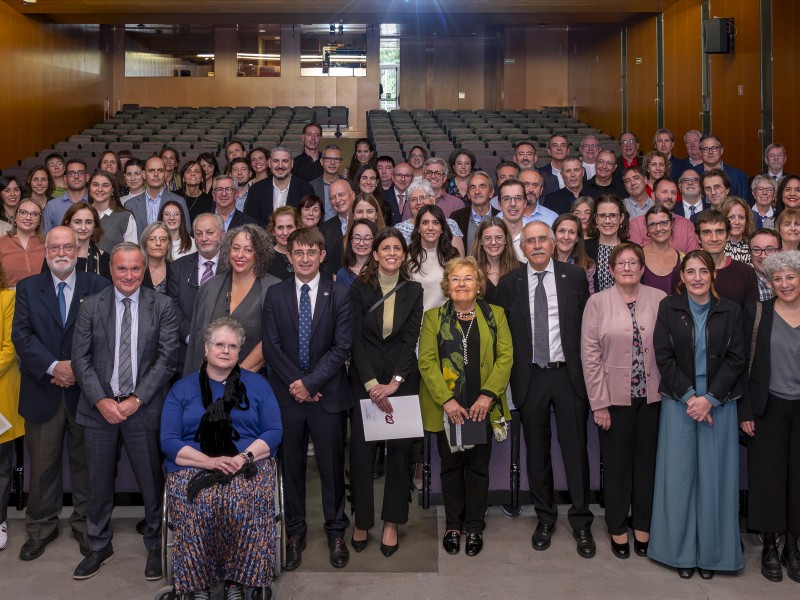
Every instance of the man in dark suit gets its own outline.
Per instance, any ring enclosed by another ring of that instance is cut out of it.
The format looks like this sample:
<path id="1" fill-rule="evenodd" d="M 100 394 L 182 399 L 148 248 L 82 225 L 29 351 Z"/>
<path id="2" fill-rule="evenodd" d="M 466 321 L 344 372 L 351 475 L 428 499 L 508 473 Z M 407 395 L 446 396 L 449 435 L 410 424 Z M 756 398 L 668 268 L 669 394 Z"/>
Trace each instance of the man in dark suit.
<path id="1" fill-rule="evenodd" d="M 353 403 L 343 367 L 349 355 L 352 338 L 351 301 L 346 289 L 335 285 L 331 278 L 320 276 L 320 266 L 325 254 L 323 237 L 316 228 L 303 228 L 292 233 L 288 239 L 288 249 L 295 276 L 269 288 L 265 299 L 262 323 L 262 345 L 267 365 L 268 380 L 276 394 L 281 411 L 283 437 L 281 450 L 284 479 L 286 530 L 288 537 L 285 568 L 291 571 L 300 565 L 306 537 L 306 465 L 309 434 L 314 445 L 322 484 L 322 501 L 331 565 L 340 569 L 349 563 L 349 553 L 343 537 L 350 522 L 345 513 L 344 462 L 344 440 L 347 412 Z"/>
<path id="2" fill-rule="evenodd" d="M 730 188 L 731 194 L 745 199 L 750 198 L 750 191 L 746 174 L 737 168 L 727 164 L 722 161 L 722 157 L 724 153 L 724 146 L 720 139 L 714 134 L 709 134 L 702 138 L 699 145 L 703 163 L 701 166 L 696 167 L 697 172 L 702 174 L 713 169 L 722 169 L 727 176 L 730 182 Z"/>
<path id="3" fill-rule="evenodd" d="M 322 223 L 319 228 L 324 237 L 326 254 L 323 262 L 329 274 L 334 274 L 340 269 L 343 250 L 343 240 L 348 224 L 350 210 L 355 198 L 355 193 L 347 180 L 343 179 L 334 182 L 329 189 L 330 200 L 335 216 Z"/>
<path id="4" fill-rule="evenodd" d="M 246 224 L 255 224 L 256 222 L 254 218 L 243 212 L 236 209 L 236 192 L 235 181 L 231 175 L 220 175 L 214 178 L 212 185 L 212 194 L 214 201 L 214 213 L 222 219 L 224 228 L 223 233 L 230 229 Z"/>
<path id="5" fill-rule="evenodd" d="M 20 361 L 20 384 L 19 413 L 25 420 L 26 440 L 30 457 L 29 491 L 26 512 L 26 526 L 29 538 L 19 551 L 21 560 L 34 560 L 43 554 L 46 545 L 58 536 L 58 516 L 62 509 L 62 453 L 65 433 L 67 441 L 72 489 L 73 511 L 70 519 L 73 535 L 79 542 L 82 550 L 86 552 L 86 499 L 89 484 L 83 428 L 75 420 L 79 393 L 71 363 L 73 331 L 80 305 L 88 295 L 98 292 L 109 285 L 108 280 L 95 274 L 75 270 L 77 238 L 71 228 L 59 226 L 50 230 L 46 239 L 46 259 L 50 272 L 32 276 L 19 281 L 16 290 L 16 305 L 12 330 L 12 340 Z"/>
<path id="6" fill-rule="evenodd" d="M 624 132 L 619 139 L 621 151 L 621 155 L 617 158 L 617 166 L 614 172 L 613 176 L 617 185 L 624 188 L 622 181 L 622 177 L 625 169 L 631 166 L 641 166 L 643 161 L 643 156 L 639 153 L 640 144 L 637 136 L 631 132 Z"/>
<path id="7" fill-rule="evenodd" d="M 514 149 L 513 162 L 517 164 L 520 170 L 527 168 L 534 168 L 538 159 L 536 147 L 532 142 L 525 140 L 516 143 Z M 560 189 L 560 183 L 558 177 L 553 174 L 550 163 L 542 168 L 538 169 L 544 178 L 545 188 L 545 194 Z M 496 184 L 498 188 L 502 182 L 498 172 Z M 519 171 L 511 177 L 518 180 Z"/>
<path id="8" fill-rule="evenodd" d="M 245 209 L 245 213 L 253 218 L 261 226 L 266 226 L 273 211 L 277 208 L 287 205 L 297 207 L 301 198 L 314 193 L 313 189 L 309 183 L 302 179 L 292 175 L 293 160 L 289 149 L 284 146 L 276 146 L 272 151 L 269 158 L 271 172 L 271 176 L 252 185 L 248 194 L 248 199 Z"/>
<path id="9" fill-rule="evenodd" d="M 500 212 L 492 207 L 490 203 L 494 191 L 489 174 L 483 171 L 475 171 L 468 180 L 467 197 L 470 202 L 467 206 L 452 213 L 451 217 L 458 225 L 465 237 L 465 248 L 468 254 L 479 225 L 485 218 L 496 215 Z"/>
<path id="10" fill-rule="evenodd" d="M 111 269 L 113 286 L 85 300 L 78 316 L 72 350 L 75 376 L 81 389 L 76 421 L 84 426 L 90 485 L 87 504 L 87 533 L 90 552 L 76 568 L 72 578 L 84 579 L 94 576 L 113 555 L 111 517 L 114 501 L 114 482 L 121 443 L 125 446 L 144 503 L 145 515 L 144 542 L 148 552 L 144 576 L 148 581 L 162 578 L 161 557 L 161 528 L 163 477 L 159 447 L 159 432 L 161 412 L 168 389 L 167 385 L 176 368 L 178 351 L 177 320 L 172 301 L 166 296 L 141 287 L 145 268 L 143 252 L 136 244 L 121 243 L 111 251 Z"/>
<path id="11" fill-rule="evenodd" d="M 179 353 L 179 366 L 184 364 L 195 301 L 199 288 L 216 274 L 220 249 L 225 233 L 223 221 L 219 215 L 207 213 L 199 216 L 195 219 L 193 229 L 197 251 L 167 264 L 170 274 L 168 278 L 168 294 L 173 300 L 178 318 Z"/>
<path id="12" fill-rule="evenodd" d="M 137 237 L 140 237 L 147 226 L 158 220 L 161 205 L 168 201 L 175 201 L 181 206 L 183 222 L 189 222 L 189 212 L 183 197 L 166 190 L 164 186 L 165 174 L 165 165 L 161 158 L 154 156 L 147 160 L 145 170 L 146 187 L 144 192 L 128 200 L 125 204 L 125 208 L 133 213 L 137 228 Z"/>
<path id="13" fill-rule="evenodd" d="M 329 194 L 329 188 L 330 184 L 339 179 L 347 179 L 340 174 L 342 167 L 341 149 L 336 144 L 329 144 L 323 149 L 321 161 L 323 172 L 320 176 L 312 180 L 310 183 L 314 193 L 323 201 L 324 209 L 322 221 L 329 219 L 335 215 L 330 203 Z"/>
<path id="14" fill-rule="evenodd" d="M 414 176 L 413 167 L 409 164 L 405 162 L 396 164 L 392 171 L 392 177 L 393 185 L 387 189 L 382 191 L 382 196 L 384 201 L 391 209 L 391 222 L 394 226 L 411 217 L 411 212 L 408 203 L 407 189 L 412 182 Z"/>
<path id="15" fill-rule="evenodd" d="M 678 184 L 681 195 L 681 202 L 677 202 L 673 210 L 673 214 L 690 219 L 694 223 L 697 215 L 701 212 L 711 208 L 710 204 L 702 195 L 701 179 L 698 173 L 692 168 L 687 168 L 681 173 Z"/>
<path id="16" fill-rule="evenodd" d="M 527 268 L 516 270 L 500 279 L 497 294 L 498 303 L 505 308 L 514 341 L 514 362 L 510 382 L 513 403 L 519 413 L 527 447 L 528 476 L 534 505 L 539 521 L 532 538 L 533 549 L 545 550 L 549 547 L 557 516 L 550 452 L 551 442 L 550 417 L 553 408 L 572 504 L 568 514 L 579 554 L 587 559 L 595 556 L 596 548 L 590 529 L 593 519 L 589 504 L 589 472 L 586 439 L 586 427 L 589 409 L 581 363 L 580 344 L 582 313 L 589 296 L 587 278 L 581 267 L 551 260 L 555 244 L 553 230 L 544 223 L 531 221 L 523 230 L 522 247 L 528 262 Z"/>

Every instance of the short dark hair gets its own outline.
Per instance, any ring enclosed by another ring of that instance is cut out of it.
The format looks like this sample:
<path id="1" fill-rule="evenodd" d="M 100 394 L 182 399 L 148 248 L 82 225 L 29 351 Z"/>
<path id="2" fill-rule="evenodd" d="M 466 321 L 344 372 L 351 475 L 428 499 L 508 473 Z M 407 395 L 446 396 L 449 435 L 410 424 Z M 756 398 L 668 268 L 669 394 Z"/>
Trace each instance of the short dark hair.
<path id="1" fill-rule="evenodd" d="M 774 229 L 766 228 L 762 228 L 752 233 L 748 240 L 748 245 L 752 248 L 752 240 L 756 237 L 760 235 L 766 235 L 774 237 L 778 242 L 777 246 L 779 250 L 782 248 L 782 240 L 780 236 L 779 232 Z"/>
<path id="2" fill-rule="evenodd" d="M 376 163 L 387 162 L 391 163 L 393 169 L 396 165 L 396 161 L 391 156 L 385 155 L 381 155 L 376 159 Z"/>
<path id="3" fill-rule="evenodd" d="M 318 128 L 321 136 L 322 134 L 322 126 L 315 122 L 312 122 L 305 124 L 303 128 L 302 133 L 305 134 L 309 128 L 314 127 Z"/>
<path id="4" fill-rule="evenodd" d="M 291 254 L 296 244 L 310 247 L 317 246 L 321 251 L 325 249 L 325 238 L 318 228 L 314 227 L 304 227 L 296 230 L 289 235 L 287 242 L 287 248 Z"/>
<path id="5" fill-rule="evenodd" d="M 700 182 L 701 188 L 703 190 L 706 179 L 713 177 L 719 177 L 723 180 L 723 184 L 730 192 L 731 188 L 731 182 L 729 177 L 723 170 L 719 168 L 715 168 L 703 172 L 700 176 Z"/>
<path id="6" fill-rule="evenodd" d="M 699 239 L 701 225 L 719 223 L 724 223 L 727 233 L 730 233 L 731 226 L 729 220 L 719 211 L 715 209 L 711 209 L 700 212 L 696 217 L 695 224 L 695 232 Z"/>

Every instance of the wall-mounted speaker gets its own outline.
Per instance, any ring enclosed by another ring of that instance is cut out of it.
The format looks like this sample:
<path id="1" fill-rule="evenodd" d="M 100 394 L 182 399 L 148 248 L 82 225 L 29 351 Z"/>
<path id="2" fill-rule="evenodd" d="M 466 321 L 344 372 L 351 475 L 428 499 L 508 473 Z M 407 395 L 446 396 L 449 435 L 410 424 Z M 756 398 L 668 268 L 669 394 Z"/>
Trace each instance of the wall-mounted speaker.
<path id="1" fill-rule="evenodd" d="M 704 20 L 704 52 L 707 54 L 718 53 L 725 54 L 733 52 L 734 44 L 734 18 L 716 18 Z"/>

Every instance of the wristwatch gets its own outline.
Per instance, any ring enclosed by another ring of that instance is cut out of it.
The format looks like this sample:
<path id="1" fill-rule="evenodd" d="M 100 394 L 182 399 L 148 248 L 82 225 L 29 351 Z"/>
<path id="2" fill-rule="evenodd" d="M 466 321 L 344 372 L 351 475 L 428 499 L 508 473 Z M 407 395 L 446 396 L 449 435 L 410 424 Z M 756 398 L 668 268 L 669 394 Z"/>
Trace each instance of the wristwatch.
<path id="1" fill-rule="evenodd" d="M 398 375 L 395 375 L 391 378 L 395 381 L 400 384 L 402 384 L 405 380 L 402 376 Z"/>
<path id="2" fill-rule="evenodd" d="M 250 452 L 249 450 L 239 454 L 245 461 L 247 463 L 252 463 L 254 460 L 254 455 L 251 450 Z"/>

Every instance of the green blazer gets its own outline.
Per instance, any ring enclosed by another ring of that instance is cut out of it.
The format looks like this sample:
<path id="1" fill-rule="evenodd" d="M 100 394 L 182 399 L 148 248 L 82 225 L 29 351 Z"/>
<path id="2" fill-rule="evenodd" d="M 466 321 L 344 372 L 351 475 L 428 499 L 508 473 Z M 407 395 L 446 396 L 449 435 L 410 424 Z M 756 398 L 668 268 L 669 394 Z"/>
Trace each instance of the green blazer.
<path id="1" fill-rule="evenodd" d="M 442 369 L 438 349 L 437 336 L 440 326 L 439 308 L 434 308 L 424 312 L 419 345 L 419 367 L 421 375 L 420 394 L 420 401 L 424 430 L 434 432 L 443 431 L 443 404 L 453 398 L 442 373 Z M 490 305 L 495 317 L 497 328 L 497 354 L 493 357 L 491 332 L 482 313 L 479 309 L 476 316 L 480 334 L 481 360 L 480 366 L 481 388 L 492 392 L 500 398 L 501 409 L 495 405 L 490 414 L 492 421 L 498 420 L 501 414 L 510 422 L 510 414 L 505 399 L 505 392 L 509 382 L 513 358 L 512 338 L 503 309 L 494 305 Z"/>

